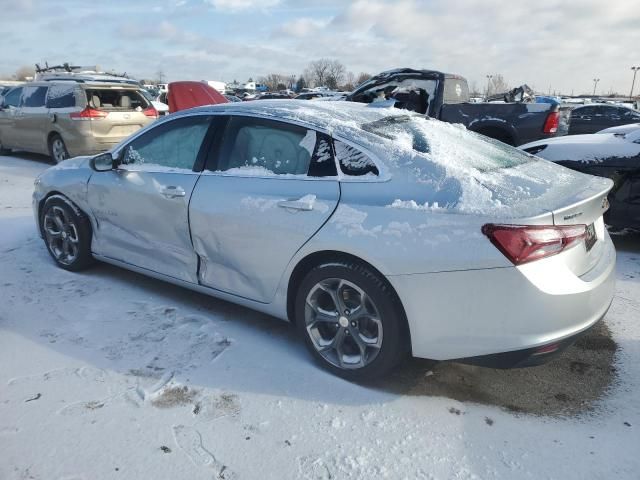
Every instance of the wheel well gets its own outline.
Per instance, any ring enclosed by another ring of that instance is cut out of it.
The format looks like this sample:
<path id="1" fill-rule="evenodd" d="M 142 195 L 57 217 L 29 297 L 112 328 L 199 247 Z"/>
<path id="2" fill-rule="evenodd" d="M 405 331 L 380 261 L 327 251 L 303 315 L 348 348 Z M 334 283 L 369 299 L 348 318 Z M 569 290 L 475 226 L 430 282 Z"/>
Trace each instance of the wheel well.
<path id="1" fill-rule="evenodd" d="M 409 345 L 409 349 L 411 345 L 410 332 L 405 311 L 401 301 L 397 293 L 391 284 L 387 279 L 379 270 L 369 263 L 356 256 L 342 252 L 336 251 L 319 251 L 311 254 L 301 260 L 294 269 L 289 279 L 287 290 L 287 315 L 290 322 L 295 324 L 295 299 L 297 292 L 297 287 L 308 272 L 314 268 L 324 263 L 347 262 L 356 262 L 366 267 L 376 274 L 389 290 L 393 296 L 399 310 L 404 323 L 404 327 Z"/>
<path id="2" fill-rule="evenodd" d="M 55 131 L 52 131 L 48 134 L 47 139 L 47 145 L 50 145 L 52 140 L 54 136 L 60 136 L 60 134 L 59 133 Z"/>
<path id="3" fill-rule="evenodd" d="M 486 136 L 495 139 L 512 146 L 515 146 L 515 140 L 511 134 L 503 128 L 493 126 L 479 127 L 475 132 Z"/>
<path id="4" fill-rule="evenodd" d="M 43 208 L 48 199 L 55 196 L 59 197 L 69 204 L 72 208 L 83 215 L 87 219 L 87 223 L 92 234 L 92 228 L 91 221 L 88 220 L 88 215 L 71 200 L 67 196 L 60 192 L 56 191 L 50 191 L 38 204 L 38 210 L 37 214 L 38 222 L 38 229 L 41 236 L 44 236 L 44 232 L 42 230 L 42 220 Z"/>

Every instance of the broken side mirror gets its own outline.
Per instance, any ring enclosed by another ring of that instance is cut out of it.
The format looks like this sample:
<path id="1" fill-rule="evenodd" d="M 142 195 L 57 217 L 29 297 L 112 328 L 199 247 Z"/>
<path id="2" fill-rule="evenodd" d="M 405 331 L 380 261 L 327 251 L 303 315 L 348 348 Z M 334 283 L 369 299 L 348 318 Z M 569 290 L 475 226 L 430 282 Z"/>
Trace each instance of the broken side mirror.
<path id="1" fill-rule="evenodd" d="M 91 168 L 96 171 L 106 171 L 113 170 L 116 166 L 112 155 L 109 151 L 96 156 L 91 159 Z"/>

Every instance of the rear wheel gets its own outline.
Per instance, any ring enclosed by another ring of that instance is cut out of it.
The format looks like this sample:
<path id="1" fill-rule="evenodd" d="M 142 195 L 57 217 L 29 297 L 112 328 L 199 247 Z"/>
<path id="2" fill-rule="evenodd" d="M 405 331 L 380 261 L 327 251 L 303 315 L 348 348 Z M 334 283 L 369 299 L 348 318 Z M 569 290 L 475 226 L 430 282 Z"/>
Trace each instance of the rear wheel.
<path id="1" fill-rule="evenodd" d="M 361 380 L 382 377 L 402 361 L 408 351 L 408 338 L 405 327 L 405 321 L 398 301 L 386 283 L 368 268 L 356 263 L 332 263 L 318 266 L 310 271 L 303 280 L 296 297 L 296 324 L 314 358 L 324 367 L 338 375 L 351 380 Z"/>
<path id="2" fill-rule="evenodd" d="M 62 138 L 57 134 L 53 134 L 50 139 L 49 144 L 49 149 L 50 155 L 52 159 L 56 164 L 61 162 L 69 158 L 69 154 L 67 150 L 66 146 Z"/>
<path id="3" fill-rule="evenodd" d="M 91 243 L 91 229 L 89 221 L 86 216 L 65 199 L 59 196 L 48 198 L 43 208 L 41 216 L 41 228 L 47 249 L 57 265 L 66 270 L 77 271 L 86 268 L 94 261 L 90 251 Z"/>

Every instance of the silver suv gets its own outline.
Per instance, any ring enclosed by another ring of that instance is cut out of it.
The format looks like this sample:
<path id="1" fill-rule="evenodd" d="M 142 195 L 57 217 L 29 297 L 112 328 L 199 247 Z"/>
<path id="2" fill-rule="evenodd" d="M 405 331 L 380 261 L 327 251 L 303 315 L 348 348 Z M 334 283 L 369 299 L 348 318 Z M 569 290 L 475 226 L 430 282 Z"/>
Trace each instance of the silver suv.
<path id="1" fill-rule="evenodd" d="M 67 80 L 35 81 L 6 91 L 0 105 L 0 155 L 13 149 L 50 155 L 56 163 L 73 156 L 95 154 L 109 149 L 131 134 L 157 118 L 159 114 L 142 93 L 140 87 L 129 84 L 101 82 L 80 82 Z"/>

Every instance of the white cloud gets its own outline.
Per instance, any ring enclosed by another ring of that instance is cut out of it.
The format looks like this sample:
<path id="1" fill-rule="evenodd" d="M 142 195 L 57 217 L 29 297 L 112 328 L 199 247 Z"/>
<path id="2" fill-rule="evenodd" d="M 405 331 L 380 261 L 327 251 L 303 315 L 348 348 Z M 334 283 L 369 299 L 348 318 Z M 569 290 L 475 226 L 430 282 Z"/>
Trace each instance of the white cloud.
<path id="1" fill-rule="evenodd" d="M 209 3 L 219 10 L 240 11 L 254 9 L 267 9 L 275 6 L 279 4 L 281 0 L 208 0 Z"/>
<path id="2" fill-rule="evenodd" d="M 274 33 L 294 37 L 304 37 L 313 34 L 317 34 L 320 30 L 324 28 L 329 24 L 329 20 L 323 19 L 317 19 L 306 17 L 301 17 L 283 24 L 275 29 Z"/>

